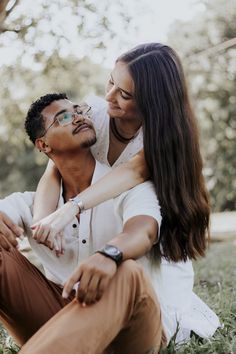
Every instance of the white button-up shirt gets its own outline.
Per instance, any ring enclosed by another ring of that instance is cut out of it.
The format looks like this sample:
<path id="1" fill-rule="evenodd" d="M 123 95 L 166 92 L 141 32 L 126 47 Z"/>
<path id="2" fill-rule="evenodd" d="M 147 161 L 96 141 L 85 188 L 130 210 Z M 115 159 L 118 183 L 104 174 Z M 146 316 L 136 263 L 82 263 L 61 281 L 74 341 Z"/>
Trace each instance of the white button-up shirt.
<path id="1" fill-rule="evenodd" d="M 33 250 L 39 258 L 44 268 L 47 278 L 59 284 L 64 284 L 68 278 L 81 261 L 85 259 L 107 243 L 122 231 L 123 227 L 127 220 L 135 216 L 142 215 L 149 215 L 156 219 L 160 228 L 161 220 L 160 209 L 152 182 L 145 182 L 126 192 L 114 199 L 109 200 L 92 209 L 83 212 L 80 216 L 80 221 L 75 217 L 71 223 L 65 228 L 64 233 L 66 246 L 64 255 L 57 257 L 55 251 L 51 251 L 48 247 L 38 243 L 32 238 L 32 233 L 30 227 L 32 223 L 32 208 L 34 192 L 14 193 L 0 202 L 0 209 L 9 215 L 14 222 L 24 227 L 31 246 Z M 92 180 L 92 185 L 110 170 L 108 166 L 101 164 L 97 160 Z M 64 202 L 61 194 L 59 202 L 60 207 Z"/>

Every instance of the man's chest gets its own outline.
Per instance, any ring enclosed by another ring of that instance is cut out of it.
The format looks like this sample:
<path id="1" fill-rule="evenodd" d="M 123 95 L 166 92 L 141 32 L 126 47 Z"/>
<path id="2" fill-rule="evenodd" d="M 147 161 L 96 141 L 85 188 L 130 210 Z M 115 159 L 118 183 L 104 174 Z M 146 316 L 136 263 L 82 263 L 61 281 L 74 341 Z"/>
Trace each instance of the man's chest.
<path id="1" fill-rule="evenodd" d="M 111 200 L 103 203 L 99 206 L 84 212 L 80 215 L 80 219 L 74 218 L 72 222 L 66 227 L 65 231 L 66 253 L 68 249 L 73 250 L 75 257 L 80 261 L 85 259 L 107 243 L 119 233 L 122 231 L 122 220 L 119 213 L 115 212 L 113 200 Z"/>

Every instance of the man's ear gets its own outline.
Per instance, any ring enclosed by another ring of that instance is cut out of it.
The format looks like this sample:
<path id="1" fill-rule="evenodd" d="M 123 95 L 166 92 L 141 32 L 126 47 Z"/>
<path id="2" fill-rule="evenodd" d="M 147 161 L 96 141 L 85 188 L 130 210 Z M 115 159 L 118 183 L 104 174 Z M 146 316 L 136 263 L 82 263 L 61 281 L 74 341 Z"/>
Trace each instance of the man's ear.
<path id="1" fill-rule="evenodd" d="M 50 153 L 52 150 L 50 146 L 45 142 L 44 138 L 37 138 L 35 142 L 35 145 L 38 150 L 44 152 L 46 154 Z"/>

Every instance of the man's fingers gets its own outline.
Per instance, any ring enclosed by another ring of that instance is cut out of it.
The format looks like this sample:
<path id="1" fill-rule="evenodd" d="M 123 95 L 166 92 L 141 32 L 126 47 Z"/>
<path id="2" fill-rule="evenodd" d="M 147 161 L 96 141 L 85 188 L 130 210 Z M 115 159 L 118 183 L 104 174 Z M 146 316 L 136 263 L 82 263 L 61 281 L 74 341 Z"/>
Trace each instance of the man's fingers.
<path id="1" fill-rule="evenodd" d="M 2 214 L 3 218 L 3 221 L 5 224 L 11 231 L 15 236 L 19 237 L 23 234 L 24 230 L 20 227 L 14 223 L 13 222 L 6 214 Z"/>
<path id="2" fill-rule="evenodd" d="M 77 290 L 77 295 L 76 293 L 77 298 L 80 303 L 86 303 L 86 301 L 85 301 L 88 290 L 88 288 L 90 281 L 92 277 L 92 274 L 90 272 L 86 271 L 85 271 L 80 278 L 80 283 Z"/>
<path id="3" fill-rule="evenodd" d="M 6 250 L 9 251 L 12 246 L 11 244 L 1 232 L 0 235 L 0 246 Z"/>
<path id="4" fill-rule="evenodd" d="M 1 234 L 4 235 L 5 239 L 8 240 L 9 243 L 14 247 L 16 247 L 18 243 L 17 244 L 16 237 L 17 237 L 5 224 L 1 224 L 0 231 Z"/>
<path id="5" fill-rule="evenodd" d="M 68 298 L 68 297 L 72 290 L 74 286 L 80 279 L 82 274 L 80 268 L 77 268 L 76 270 L 68 280 L 65 284 L 63 289 L 62 296 L 64 298 Z"/>
<path id="6" fill-rule="evenodd" d="M 95 275 L 91 277 L 86 293 L 83 299 L 83 302 L 88 305 L 96 302 L 99 293 L 99 289 L 100 277 Z"/>

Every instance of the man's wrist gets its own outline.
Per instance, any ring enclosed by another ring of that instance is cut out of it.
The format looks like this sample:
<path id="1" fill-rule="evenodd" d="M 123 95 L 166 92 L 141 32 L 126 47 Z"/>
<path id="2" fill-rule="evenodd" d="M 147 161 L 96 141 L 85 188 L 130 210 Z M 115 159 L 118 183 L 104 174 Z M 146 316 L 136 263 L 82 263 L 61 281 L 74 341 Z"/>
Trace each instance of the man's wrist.
<path id="1" fill-rule="evenodd" d="M 102 248 L 99 250 L 95 252 L 103 255 L 108 258 L 112 259 L 116 264 L 118 266 L 120 265 L 123 260 L 123 254 L 121 250 L 117 247 L 116 246 L 107 244 Z"/>

